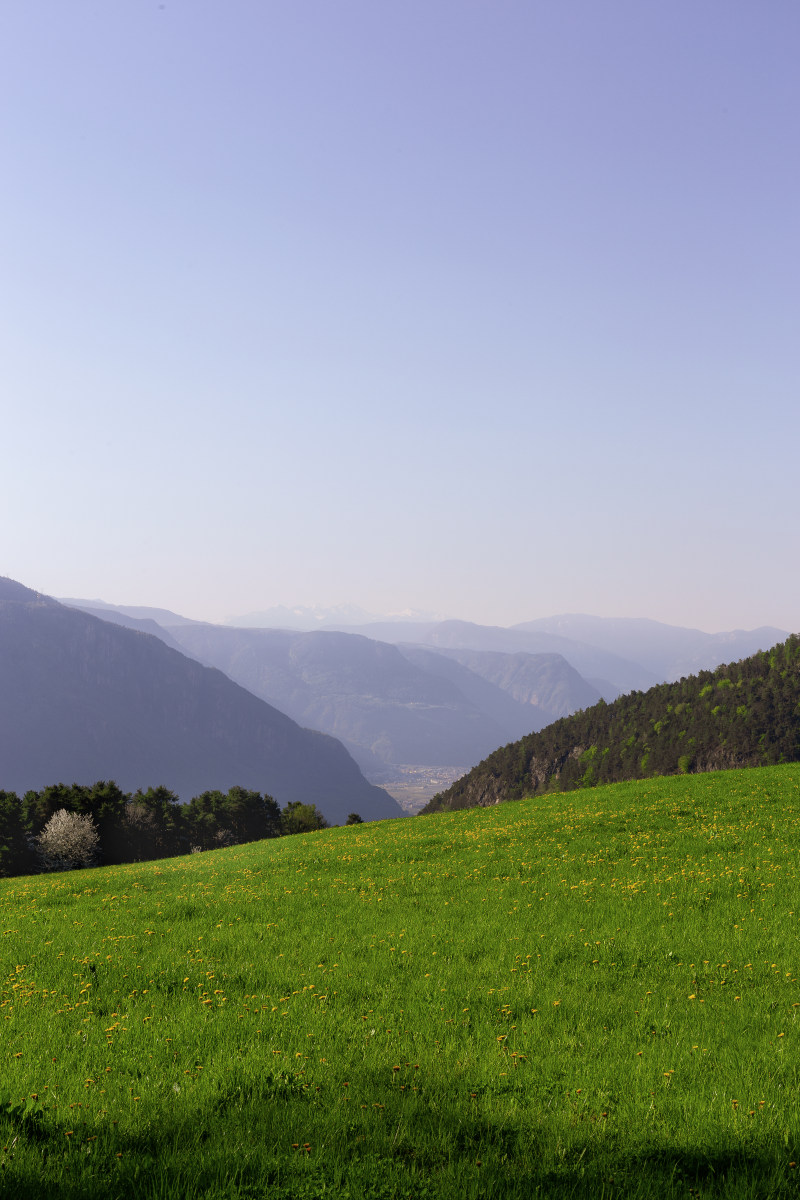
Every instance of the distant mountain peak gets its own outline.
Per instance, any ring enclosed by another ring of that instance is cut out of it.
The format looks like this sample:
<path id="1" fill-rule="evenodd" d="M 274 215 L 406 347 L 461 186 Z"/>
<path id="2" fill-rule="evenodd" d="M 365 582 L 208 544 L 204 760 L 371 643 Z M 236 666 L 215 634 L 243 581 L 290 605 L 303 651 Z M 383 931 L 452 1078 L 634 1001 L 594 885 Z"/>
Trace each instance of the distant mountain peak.
<path id="1" fill-rule="evenodd" d="M 226 617 L 222 624 L 241 628 L 266 628 L 289 629 L 302 632 L 326 628 L 347 628 L 353 626 L 367 626 L 388 621 L 413 624 L 442 619 L 435 615 L 408 607 L 402 610 L 386 614 L 374 614 L 350 602 L 334 605 L 313 604 L 309 605 L 280 605 L 235 616 Z"/>

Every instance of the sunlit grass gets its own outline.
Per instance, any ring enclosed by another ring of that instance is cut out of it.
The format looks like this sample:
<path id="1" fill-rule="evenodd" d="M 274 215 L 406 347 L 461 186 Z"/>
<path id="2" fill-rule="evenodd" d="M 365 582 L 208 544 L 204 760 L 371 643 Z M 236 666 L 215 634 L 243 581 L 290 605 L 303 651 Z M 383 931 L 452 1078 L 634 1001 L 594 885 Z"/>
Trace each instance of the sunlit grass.
<path id="1" fill-rule="evenodd" d="M 9 1196 L 119 1197 L 520 1196 L 790 1196 L 800 1191 L 800 1047 L 798 963 L 800 944 L 800 768 L 794 766 L 625 784 L 464 812 L 339 829 L 154 863 L 0 882 L 0 1187 Z"/>

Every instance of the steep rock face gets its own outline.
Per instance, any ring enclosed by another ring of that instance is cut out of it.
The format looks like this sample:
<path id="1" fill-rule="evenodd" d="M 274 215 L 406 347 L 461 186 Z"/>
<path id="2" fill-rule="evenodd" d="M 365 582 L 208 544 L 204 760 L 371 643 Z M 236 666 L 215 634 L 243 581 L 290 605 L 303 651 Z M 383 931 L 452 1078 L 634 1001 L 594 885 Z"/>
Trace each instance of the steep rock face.
<path id="1" fill-rule="evenodd" d="M 517 702 L 541 714 L 541 720 L 531 722 L 531 729 L 537 729 L 557 718 L 594 704 L 600 699 L 600 692 L 589 683 L 559 654 L 504 653 L 497 651 L 479 651 L 441 647 L 438 652 L 453 659 L 510 695 Z"/>
<path id="2" fill-rule="evenodd" d="M 482 674 L 480 665 L 466 665 L 458 660 L 459 651 L 452 652 L 413 645 L 398 644 L 399 651 L 410 661 L 422 667 L 426 672 L 448 680 L 468 699 L 495 721 L 505 734 L 501 741 L 513 740 L 552 721 L 557 714 L 536 703 L 529 703 L 514 697 L 510 692 Z"/>
<path id="3" fill-rule="evenodd" d="M 354 809 L 366 819 L 403 815 L 389 794 L 367 782 L 346 749 L 332 737 L 303 728 L 214 669 L 207 668 L 152 637 L 69 608 L 9 580 L 0 580 L 0 661 L 4 683 L 0 699 L 0 788 L 20 792 L 60 781 L 92 782 L 100 778 L 114 778 L 125 791 L 162 783 L 186 800 L 206 789 L 239 785 L 271 793 L 282 806 L 292 800 L 316 804 L 330 822 L 341 822 Z"/>

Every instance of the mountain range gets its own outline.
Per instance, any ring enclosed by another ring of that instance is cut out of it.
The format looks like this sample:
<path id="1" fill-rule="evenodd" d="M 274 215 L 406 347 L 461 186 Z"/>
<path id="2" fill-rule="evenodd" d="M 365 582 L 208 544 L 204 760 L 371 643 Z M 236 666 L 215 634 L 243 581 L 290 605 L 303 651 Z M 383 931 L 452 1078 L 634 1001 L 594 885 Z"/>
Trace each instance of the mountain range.
<path id="1" fill-rule="evenodd" d="M 316 804 L 330 822 L 343 822 L 355 810 L 365 819 L 403 815 L 398 805 L 385 791 L 367 782 L 347 750 L 331 736 L 304 728 L 215 669 L 204 666 L 148 632 L 124 627 L 41 595 L 9 579 L 0 579 L 0 662 L 4 684 L 0 696 L 0 789 L 21 793 L 55 783 L 113 778 L 126 791 L 162 784 L 186 800 L 203 791 L 239 785 L 271 794 L 283 807 L 292 800 Z"/>
<path id="2" fill-rule="evenodd" d="M 778 641 L 784 632 L 767 628 L 714 635 L 638 619 L 606 619 L 572 615 L 529 622 L 509 628 L 458 621 L 391 620 L 306 631 L 218 625 L 188 620 L 167 610 L 108 605 L 73 599 L 70 603 L 92 611 L 98 617 L 150 633 L 206 666 L 216 667 L 247 690 L 299 722 L 338 737 L 373 783 L 388 780 L 394 768 L 448 767 L 463 773 L 496 749 L 569 714 L 629 692 L 642 690 L 696 662 L 711 665 Z M 310 620 L 308 610 L 297 613 L 298 619 Z M 347 610 L 348 621 L 359 611 Z"/>
<path id="3" fill-rule="evenodd" d="M 241 628 L 265 628 L 290 629 L 299 632 L 307 632 L 317 629 L 347 629 L 386 619 L 352 604 L 342 604 L 333 606 L 313 605 L 278 606 L 226 618 L 223 624 Z M 408 609 L 402 612 L 391 614 L 388 619 L 407 624 L 440 619 L 429 613 Z"/>
<path id="4" fill-rule="evenodd" d="M 509 655 L 381 642 L 358 634 L 332 631 L 296 632 L 288 630 L 240 629 L 201 623 L 158 625 L 126 613 L 95 610 L 97 616 L 151 631 L 203 664 L 216 667 L 254 694 L 304 724 L 340 738 L 367 775 L 378 779 L 389 765 L 453 766 L 466 770 L 496 747 L 599 699 L 599 694 L 559 655 Z"/>

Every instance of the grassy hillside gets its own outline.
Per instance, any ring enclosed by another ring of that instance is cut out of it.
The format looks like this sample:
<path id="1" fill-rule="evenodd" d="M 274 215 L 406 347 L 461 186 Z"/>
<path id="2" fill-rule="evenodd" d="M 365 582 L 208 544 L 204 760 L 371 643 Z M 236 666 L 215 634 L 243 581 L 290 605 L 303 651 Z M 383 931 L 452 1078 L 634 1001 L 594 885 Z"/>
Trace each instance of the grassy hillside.
<path id="1" fill-rule="evenodd" d="M 767 652 L 644 691 L 621 696 L 611 704 L 600 703 L 501 748 L 446 790 L 433 797 L 423 811 L 432 812 L 486 805 L 551 790 L 565 790 L 631 779 L 796 761 L 800 760 L 800 637 L 793 636 Z"/>
<path id="2" fill-rule="evenodd" d="M 464 812 L 327 831 L 149 864 L 0 881 L 1 1051 L 0 1195 L 78 1199 L 264 1197 L 579 1197 L 796 1196 L 800 1157 L 800 988 L 796 971 L 800 930 L 800 767 L 780 767 L 631 783 Z"/>

